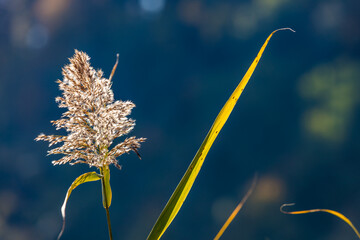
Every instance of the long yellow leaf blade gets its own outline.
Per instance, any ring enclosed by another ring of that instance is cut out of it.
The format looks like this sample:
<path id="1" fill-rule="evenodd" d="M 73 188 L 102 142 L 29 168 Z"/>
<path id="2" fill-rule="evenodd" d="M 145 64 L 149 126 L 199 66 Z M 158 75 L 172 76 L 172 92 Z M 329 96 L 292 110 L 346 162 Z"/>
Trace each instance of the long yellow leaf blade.
<path id="1" fill-rule="evenodd" d="M 256 185 L 257 176 L 256 178 L 256 175 L 253 180 L 252 185 L 246 194 L 241 201 L 234 210 L 224 224 L 218 233 L 215 237 L 214 240 L 219 240 L 229 225 L 234 219 L 245 203 L 252 193 Z"/>
<path id="2" fill-rule="evenodd" d="M 280 30 L 293 30 L 289 28 L 283 28 L 273 31 L 266 40 L 255 59 L 249 68 L 241 81 L 219 113 L 212 126 L 183 177 L 163 210 L 149 235 L 147 239 L 150 240 L 156 240 L 160 238 L 168 227 L 177 214 L 186 198 L 201 168 L 206 156 L 218 134 L 227 120 L 237 101 L 244 89 L 255 69 L 270 39 L 274 33 Z"/>
<path id="3" fill-rule="evenodd" d="M 89 172 L 79 176 L 79 177 L 75 179 L 69 188 L 66 195 L 65 199 L 61 208 L 62 217 L 63 219 L 63 223 L 62 228 L 59 234 L 57 239 L 59 240 L 61 237 L 65 228 L 65 213 L 66 205 L 72 191 L 78 186 L 83 183 L 87 182 L 100 180 L 102 177 L 103 176 L 95 172 Z"/>
<path id="4" fill-rule="evenodd" d="M 360 239 L 360 234 L 359 232 L 349 219 L 342 214 L 336 211 L 328 209 L 316 209 L 297 211 L 286 211 L 282 208 L 289 206 L 291 206 L 296 205 L 293 203 L 291 204 L 283 204 L 280 209 L 281 212 L 287 214 L 303 214 L 319 212 L 326 212 L 335 216 L 339 218 L 348 224 L 353 230 L 356 234 L 359 239 Z"/>

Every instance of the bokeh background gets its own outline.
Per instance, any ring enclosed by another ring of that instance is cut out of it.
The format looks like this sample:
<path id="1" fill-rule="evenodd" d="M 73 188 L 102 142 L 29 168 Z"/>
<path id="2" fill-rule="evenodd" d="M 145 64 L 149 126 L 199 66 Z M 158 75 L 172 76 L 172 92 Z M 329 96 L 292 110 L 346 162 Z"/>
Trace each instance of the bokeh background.
<path id="1" fill-rule="evenodd" d="M 294 216 L 281 214 L 279 208 L 283 203 L 296 202 L 294 209 L 327 208 L 341 211 L 360 228 L 360 134 L 359 93 L 360 85 L 360 0 L 259 0 L 245 1 L 225 0 L 219 1 L 181 0 L 125 0 L 121 1 L 101 0 L 0 0 L 0 240 L 55 239 L 61 227 L 60 207 L 68 187 L 77 176 L 91 169 L 84 165 L 52 167 L 54 156 L 46 157 L 47 143 L 32 141 L 39 133 L 56 134 L 49 121 L 60 118 L 62 110 L 57 108 L 54 98 L 60 94 L 55 80 L 62 78 L 61 69 L 77 49 L 89 53 L 94 68 L 101 68 L 108 77 L 114 64 L 116 53 L 120 54 L 119 64 L 114 78 L 113 88 L 116 99 L 131 100 L 137 105 L 131 117 L 138 121 L 132 135 L 149 138 L 140 150 L 143 160 L 132 154 L 121 157 L 122 171 L 112 167 L 111 181 L 113 192 L 111 215 L 115 239 L 145 239 L 196 152 L 217 114 L 250 65 L 267 36 L 276 28 L 291 27 L 297 32 L 279 31 L 270 42 L 251 80 L 211 150 L 188 198 L 162 239 L 212 239 L 246 191 L 255 173 L 260 177 L 254 193 L 224 235 L 222 239 L 320 239 L 357 239 L 351 228 L 335 217 L 325 214 L 300 215 Z M 62 239 L 107 239 L 106 214 L 102 206 L 99 181 L 82 185 L 73 192 L 67 207 L 67 226 Z"/>

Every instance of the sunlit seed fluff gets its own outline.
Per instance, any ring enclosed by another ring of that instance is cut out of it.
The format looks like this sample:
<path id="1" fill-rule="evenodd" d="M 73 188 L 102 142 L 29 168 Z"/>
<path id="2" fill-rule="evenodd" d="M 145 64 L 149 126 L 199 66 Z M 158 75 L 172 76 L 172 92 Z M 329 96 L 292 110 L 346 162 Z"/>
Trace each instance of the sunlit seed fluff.
<path id="1" fill-rule="evenodd" d="M 60 135 L 49 135 L 41 134 L 34 140 L 38 141 L 41 140 L 50 142 L 49 147 L 55 144 L 62 143 L 62 145 L 48 151 L 48 155 L 55 154 L 61 154 L 65 155 L 61 159 L 51 162 L 55 165 L 68 163 L 72 165 L 79 163 L 86 163 L 90 166 L 101 167 L 105 165 L 113 164 L 118 167 L 117 157 L 132 150 L 138 154 L 137 149 L 140 148 L 140 143 L 145 141 L 145 138 L 128 137 L 122 142 L 112 147 L 113 140 L 129 133 L 135 127 L 135 120 L 131 119 L 127 117 L 135 106 L 131 101 L 114 101 L 114 95 L 111 89 L 111 75 L 109 79 L 103 77 L 103 72 L 100 70 L 95 70 L 90 66 L 89 57 L 86 53 L 75 50 L 75 55 L 70 59 L 70 64 L 65 66 L 62 71 L 63 76 L 63 80 L 58 80 L 59 87 L 62 92 L 62 96 L 55 99 L 60 108 L 67 108 L 67 111 L 63 113 L 62 118 L 51 122 L 56 128 L 56 130 L 65 129 L 68 134 L 64 136 Z M 117 64 L 115 64 L 112 74 L 113 74 Z"/>

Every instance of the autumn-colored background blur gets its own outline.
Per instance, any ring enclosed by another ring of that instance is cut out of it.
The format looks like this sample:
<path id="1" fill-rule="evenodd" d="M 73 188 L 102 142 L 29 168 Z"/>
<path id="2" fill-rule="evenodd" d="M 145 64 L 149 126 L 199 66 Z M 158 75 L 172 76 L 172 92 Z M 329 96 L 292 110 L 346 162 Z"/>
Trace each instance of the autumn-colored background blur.
<path id="1" fill-rule="evenodd" d="M 108 77 L 115 62 L 116 53 L 120 54 L 118 69 L 113 79 L 113 88 L 116 99 L 131 100 L 137 105 L 131 116 L 138 122 L 132 134 L 148 138 L 140 150 L 143 160 L 132 154 L 121 157 L 122 171 L 112 168 L 113 203 L 110 209 L 115 239 L 140 240 L 146 237 L 196 152 L 217 114 L 251 63 L 267 36 L 276 28 L 291 27 L 297 32 L 278 32 L 271 40 L 253 76 L 223 130 L 214 144 L 188 198 L 163 239 L 212 239 L 244 194 L 255 172 L 260 175 L 256 190 L 222 238 L 247 240 L 356 239 L 355 235 L 347 225 L 331 215 L 321 214 L 294 216 L 281 214 L 279 208 L 282 203 L 296 202 L 294 209 L 328 208 L 340 211 L 360 227 L 360 113 L 360 0 L 254 0 L 250 1 L 150 0 L 0 0 L 0 240 L 40 240 L 55 239 L 61 227 L 60 207 L 67 189 L 76 177 L 90 169 L 84 165 L 52 167 L 53 156 L 46 157 L 47 144 L 32 141 L 39 133 L 56 134 L 49 121 L 60 118 L 63 109 L 58 109 L 54 98 L 60 94 L 55 80 L 62 78 L 61 69 L 77 49 L 89 53 L 94 68 L 101 68 Z M 82 185 L 72 193 L 67 209 L 67 227 L 62 239 L 107 239 L 106 217 L 101 202 L 101 187 L 99 181 Z"/>

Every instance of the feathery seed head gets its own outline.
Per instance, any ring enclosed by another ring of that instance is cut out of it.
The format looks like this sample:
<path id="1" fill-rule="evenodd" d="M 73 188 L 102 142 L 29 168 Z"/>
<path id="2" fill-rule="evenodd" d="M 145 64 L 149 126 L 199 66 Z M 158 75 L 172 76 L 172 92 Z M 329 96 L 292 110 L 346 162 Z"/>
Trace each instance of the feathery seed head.
<path id="1" fill-rule="evenodd" d="M 58 143 L 63 143 L 62 145 L 48 151 L 48 155 L 53 154 L 61 154 L 65 155 L 61 159 L 51 162 L 55 165 L 69 163 L 72 165 L 79 163 L 86 163 L 90 166 L 100 167 L 111 164 L 120 167 L 117 162 L 116 158 L 125 153 L 134 151 L 138 154 L 137 150 L 140 146 L 140 142 L 145 142 L 145 138 L 130 137 L 110 149 L 114 139 L 127 135 L 135 127 L 135 120 L 131 119 L 127 117 L 136 105 L 130 101 L 114 101 L 114 95 L 111 89 L 112 84 L 111 79 L 116 67 L 116 63 L 109 79 L 103 77 L 103 72 L 100 70 L 94 70 L 90 64 L 90 58 L 86 53 L 75 50 L 75 55 L 70 59 L 70 64 L 65 66 L 62 70 L 63 80 L 58 80 L 59 87 L 62 92 L 62 96 L 55 99 L 60 108 L 67 108 L 67 111 L 63 113 L 62 118 L 51 122 L 58 129 L 65 129 L 69 135 L 49 135 L 41 134 L 34 140 L 38 141 L 41 140 L 50 142 L 49 147 Z"/>

